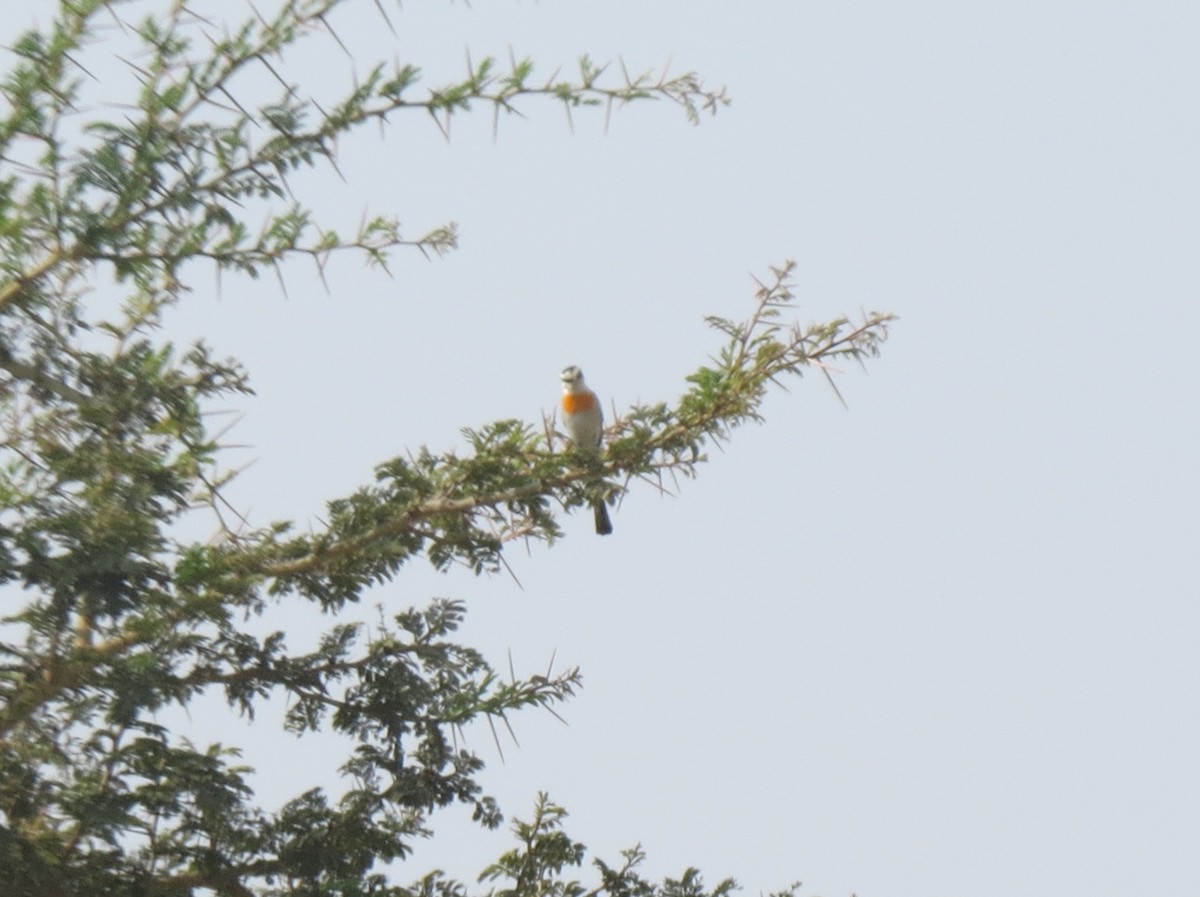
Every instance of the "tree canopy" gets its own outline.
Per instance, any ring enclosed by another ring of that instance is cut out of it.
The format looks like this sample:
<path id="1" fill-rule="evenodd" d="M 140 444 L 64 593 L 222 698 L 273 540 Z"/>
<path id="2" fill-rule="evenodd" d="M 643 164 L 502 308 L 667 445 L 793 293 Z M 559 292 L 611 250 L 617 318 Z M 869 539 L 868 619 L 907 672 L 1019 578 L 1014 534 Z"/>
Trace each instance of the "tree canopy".
<path id="1" fill-rule="evenodd" d="M 512 822 L 516 845 L 467 885 L 436 871 L 395 881 L 416 840 L 429 836 L 436 808 L 465 803 L 484 827 L 500 826 L 505 814 L 477 782 L 484 761 L 453 736 L 473 720 L 503 721 L 522 707 L 552 708 L 577 690 L 579 671 L 504 679 L 480 653 L 455 639 L 467 608 L 447 598 L 400 611 L 370 630 L 336 616 L 416 559 L 495 574 L 513 540 L 555 542 L 561 513 L 675 476 L 694 476 L 709 447 L 760 416 L 761 401 L 782 379 L 877 354 L 891 316 L 881 313 L 801 327 L 782 318 L 792 301 L 789 262 L 770 272 L 743 320 L 709 319 L 720 343 L 678 400 L 629 407 L 608 427 L 604 456 L 593 460 L 568 449 L 546 423 L 502 420 L 466 433 L 468 450 L 441 454 L 422 448 L 379 462 L 373 482 L 327 504 L 318 530 L 244 524 L 222 496 L 231 475 L 206 413 L 214 399 L 251 390 L 248 372 L 201 341 L 177 346 L 170 338 L 170 312 L 194 291 L 201 268 L 256 278 L 300 257 L 323 269 L 334 253 L 355 252 L 385 268 L 406 248 L 439 255 L 457 246 L 452 224 L 410 238 L 395 218 L 374 217 L 349 237 L 323 227 L 289 179 L 301 168 L 337 165 L 337 142 L 367 125 L 397 128 L 416 110 L 445 130 L 453 117 L 483 109 L 499 116 L 540 101 L 607 113 L 629 102 L 667 100 L 694 122 L 727 102 L 695 75 L 637 75 L 582 58 L 573 77 L 538 78 L 530 60 L 480 60 L 457 82 L 429 86 L 413 64 L 375 65 L 338 103 L 322 105 L 280 73 L 279 61 L 303 38 L 338 41 L 338 14 L 404 15 L 360 0 L 291 0 L 232 24 L 182 1 L 151 11 L 115 0 L 61 0 L 51 24 L 20 36 L 0 88 L 0 416 L 0 581 L 5 582 L 0 648 L 0 863 L 7 893 L 22 895 L 585 895 L 697 897 L 731 891 L 732 880 L 708 887 L 694 868 L 660 883 L 640 876 L 640 848 L 584 869 L 586 849 L 563 832 L 563 809 L 540 795 L 528 820 Z M 220 693 L 233 712 L 251 716 L 272 696 L 288 695 L 284 727 L 298 736 L 330 730 L 345 737 L 340 794 L 313 783 L 277 809 L 260 804 L 236 745 L 191 743 L 159 722 L 159 711 Z M 104 29 L 115 24 L 141 51 L 122 61 L 140 85 L 135 95 L 97 109 L 80 104 Z M 254 636 L 245 622 L 292 601 L 328 611 L 330 622 L 313 651 L 294 650 L 284 630 Z M 187 540 L 179 524 L 197 514 L 222 521 L 217 539 Z"/>

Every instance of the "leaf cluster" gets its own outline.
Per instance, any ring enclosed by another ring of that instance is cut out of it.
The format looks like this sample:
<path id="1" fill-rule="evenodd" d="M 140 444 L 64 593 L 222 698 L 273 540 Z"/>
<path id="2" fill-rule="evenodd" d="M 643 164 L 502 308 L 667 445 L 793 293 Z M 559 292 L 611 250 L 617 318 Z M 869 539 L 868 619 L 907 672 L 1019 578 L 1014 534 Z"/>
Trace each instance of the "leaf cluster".
<path id="1" fill-rule="evenodd" d="M 792 301 L 789 264 L 774 272 L 745 322 L 710 319 L 725 343 L 676 402 L 633 407 L 613 421 L 603 457 L 568 450 L 550 422 L 501 421 L 464 431 L 466 450 L 440 453 L 423 448 L 379 464 L 373 483 L 329 503 L 320 529 L 296 535 L 288 522 L 253 527 L 226 502 L 222 434 L 211 429 L 213 403 L 252 390 L 245 370 L 200 342 L 180 347 L 162 335 L 170 309 L 187 295 L 199 264 L 256 278 L 295 257 L 313 260 L 321 274 L 332 253 L 348 250 L 384 267 L 399 246 L 439 254 L 456 245 L 452 223 L 409 241 L 394 218 L 371 218 L 350 238 L 323 228 L 291 189 L 294 172 L 324 163 L 336 171 L 338 142 L 368 124 L 386 125 L 409 108 L 424 111 L 446 133 L 452 117 L 479 104 L 510 114 L 524 98 L 542 96 L 573 110 L 657 98 L 679 103 L 691 120 L 725 102 L 693 75 L 629 76 L 581 59 L 577 78 L 534 80 L 530 61 L 470 63 L 462 80 L 422 91 L 416 65 L 375 66 L 336 102 L 322 106 L 284 76 L 284 53 L 314 33 L 338 40 L 332 14 L 352 0 L 289 0 L 232 28 L 203 17 L 197 6 L 173 1 L 165 14 L 126 22 L 118 0 L 63 0 L 51 27 L 20 36 L 12 48 L 17 61 L 0 82 L 5 112 L 0 124 L 0 585 L 6 604 L 0 627 L 0 861 L 7 893 L 18 895 L 466 895 L 466 886 L 435 872 L 408 887 L 394 886 L 386 864 L 407 857 L 439 808 L 465 804 L 482 826 L 496 827 L 504 817 L 478 781 L 483 762 L 461 737 L 473 723 L 502 728 L 522 708 L 553 710 L 581 685 L 577 669 L 504 677 L 456 635 L 466 608 L 449 598 L 394 613 L 371 626 L 338 618 L 306 650 L 269 624 L 272 610 L 344 612 L 418 559 L 488 574 L 502 569 L 509 542 L 558 540 L 562 511 L 620 498 L 640 480 L 664 490 L 668 479 L 694 475 L 708 447 L 755 419 L 771 385 L 839 358 L 876 355 L 890 316 L 799 327 L 780 323 Z M 284 704 L 282 727 L 300 739 L 331 732 L 344 749 L 337 795 L 306 782 L 279 808 L 264 807 L 236 745 L 192 743 L 163 720 L 213 695 L 247 719 Z M 531 823 L 515 823 L 517 846 L 483 873 L 495 894 L 725 897 L 733 882 L 706 891 L 696 871 L 658 885 L 639 877 L 640 849 L 615 867 L 596 861 L 599 884 L 587 887 L 570 877 L 585 851 L 561 832 L 562 810 L 543 797 Z M 139 87 L 121 114 L 86 116 L 80 101 L 91 76 L 84 63 L 102 21 L 115 21 L 140 47 L 125 63 Z M 216 515 L 218 535 L 204 542 L 188 535 L 196 513 Z M 254 73 L 278 88 L 273 98 L 252 103 Z"/>

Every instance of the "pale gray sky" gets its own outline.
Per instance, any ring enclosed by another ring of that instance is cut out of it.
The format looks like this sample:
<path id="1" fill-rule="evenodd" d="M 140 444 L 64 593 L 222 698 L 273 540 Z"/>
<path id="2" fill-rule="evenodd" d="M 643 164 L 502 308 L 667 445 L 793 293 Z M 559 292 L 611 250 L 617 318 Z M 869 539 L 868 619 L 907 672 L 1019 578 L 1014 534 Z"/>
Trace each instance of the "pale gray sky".
<path id="1" fill-rule="evenodd" d="M 419 113 L 343 145 L 344 184 L 326 172 L 305 180 L 319 207 L 350 231 L 365 211 L 399 213 L 413 235 L 453 218 L 462 228 L 462 250 L 437 262 L 401 254 L 392 280 L 346 259 L 330 270 L 331 296 L 303 266 L 289 272 L 286 300 L 271 283 L 226 283 L 219 301 L 200 288 L 175 325 L 244 360 L 259 392 L 230 438 L 251 446 L 237 495 L 254 520 L 320 520 L 323 502 L 370 480 L 373 464 L 423 443 L 438 451 L 460 445 L 459 428 L 512 416 L 534 421 L 555 402 L 560 368 L 578 363 L 608 402 L 671 400 L 718 342 L 703 315 L 743 316 L 752 307 L 753 275 L 795 257 L 803 320 L 880 308 L 902 316 L 881 359 L 840 379 L 848 413 L 818 377 L 770 400 L 766 426 L 746 428 L 673 500 L 636 487 L 615 516 L 616 535 L 600 540 L 580 514 L 562 544 L 508 557 L 522 583 L 413 569 L 373 597 L 391 609 L 446 594 L 469 601 L 468 635 L 500 666 L 582 665 L 586 687 L 562 715 L 518 717 L 502 764 L 485 730 L 470 734 L 492 765 L 484 778 L 510 815 L 525 815 L 541 788 L 569 809 L 568 831 L 606 858 L 640 840 L 660 875 L 698 864 L 712 880 L 733 874 L 751 894 L 802 879 L 805 894 L 903 897 L 1187 893 L 1200 878 L 1200 469 L 1200 264 L 1199 6 L 1183 2 L 932 2 L 542 2 L 406 0 L 392 39 L 369 2 L 353 4 L 332 20 L 361 61 L 395 55 L 438 76 L 460 73 L 465 55 L 532 55 L 544 76 L 584 52 L 639 68 L 693 69 L 728 89 L 734 105 L 696 129 L 665 105 L 642 104 L 615 115 L 605 135 L 602 113 L 576 113 L 573 134 L 553 102 L 525 102 L 493 142 L 489 112 L 456 121 L 450 143 Z M 509 846 L 506 835 L 477 834 L 451 813 L 449 831 L 408 864 L 414 878 L 435 864 L 467 879 Z M 273 736 L 269 717 L 227 736 L 288 747 L 269 756 L 264 787 L 289 795 L 320 762 L 319 751 Z M 350 77 L 352 63 L 327 39 L 312 41 L 314 90 Z"/>

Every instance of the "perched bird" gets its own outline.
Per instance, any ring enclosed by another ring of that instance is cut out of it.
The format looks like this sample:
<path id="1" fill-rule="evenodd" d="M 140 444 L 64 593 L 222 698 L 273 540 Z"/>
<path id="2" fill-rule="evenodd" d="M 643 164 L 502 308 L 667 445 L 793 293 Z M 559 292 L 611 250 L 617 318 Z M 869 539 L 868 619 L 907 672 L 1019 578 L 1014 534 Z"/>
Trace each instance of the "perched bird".
<path id="1" fill-rule="evenodd" d="M 576 366 L 569 366 L 562 371 L 563 393 L 561 403 L 564 424 L 569 437 L 576 447 L 593 454 L 599 455 L 603 434 L 603 415 L 600 403 L 596 395 L 585 383 L 582 371 Z M 601 499 L 593 502 L 596 533 L 603 535 L 611 534 L 613 530 L 605 503 Z"/>

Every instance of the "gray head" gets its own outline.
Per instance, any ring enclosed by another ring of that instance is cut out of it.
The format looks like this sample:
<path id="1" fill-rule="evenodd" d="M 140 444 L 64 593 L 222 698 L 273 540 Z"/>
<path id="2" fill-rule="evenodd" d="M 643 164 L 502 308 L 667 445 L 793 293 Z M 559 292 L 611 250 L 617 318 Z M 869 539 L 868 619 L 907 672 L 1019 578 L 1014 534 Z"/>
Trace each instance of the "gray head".
<path id="1" fill-rule="evenodd" d="M 573 365 L 564 369 L 561 374 L 561 379 L 564 384 L 577 384 L 583 382 L 583 373 L 579 367 Z"/>

